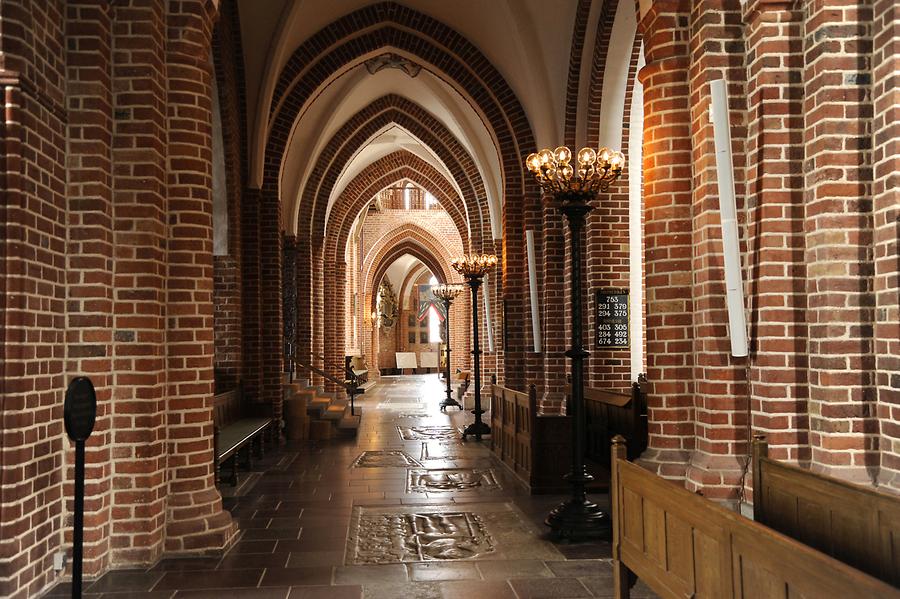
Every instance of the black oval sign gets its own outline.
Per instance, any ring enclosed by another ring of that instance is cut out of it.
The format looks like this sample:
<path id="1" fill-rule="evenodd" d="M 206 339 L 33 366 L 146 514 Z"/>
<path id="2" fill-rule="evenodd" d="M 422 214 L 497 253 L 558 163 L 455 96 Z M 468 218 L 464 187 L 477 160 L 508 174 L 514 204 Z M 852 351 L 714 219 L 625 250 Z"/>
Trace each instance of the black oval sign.
<path id="1" fill-rule="evenodd" d="M 85 441 L 90 435 L 94 427 L 96 416 L 96 396 L 93 384 L 88 377 L 77 377 L 70 382 L 66 392 L 64 406 L 64 423 L 67 434 L 74 441 Z"/>

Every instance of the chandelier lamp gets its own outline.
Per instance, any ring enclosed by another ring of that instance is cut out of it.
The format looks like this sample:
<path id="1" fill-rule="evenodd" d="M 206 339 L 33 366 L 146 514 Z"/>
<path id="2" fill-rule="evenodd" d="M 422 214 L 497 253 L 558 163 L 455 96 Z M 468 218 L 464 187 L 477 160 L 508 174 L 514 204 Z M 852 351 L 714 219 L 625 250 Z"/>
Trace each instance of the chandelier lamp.
<path id="1" fill-rule="evenodd" d="M 464 407 L 451 397 L 451 376 L 450 355 L 451 351 L 450 342 L 450 307 L 453 301 L 463 289 L 463 285 L 450 285 L 442 284 L 432 288 L 432 292 L 435 298 L 443 302 L 444 307 L 446 339 L 446 362 L 445 366 L 446 390 L 446 398 L 440 405 L 440 410 L 445 411 L 447 407 L 458 407 L 461 411 Z"/>
<path id="2" fill-rule="evenodd" d="M 526 166 L 535 176 L 543 191 L 565 216 L 569 224 L 572 267 L 570 283 L 571 345 L 565 354 L 571 361 L 571 389 L 568 410 L 572 420 L 572 470 L 566 477 L 571 487 L 571 497 L 553 510 L 544 521 L 558 538 L 578 539 L 611 536 L 610 517 L 586 496 L 585 487 L 593 479 L 584 466 L 585 440 L 584 375 L 584 361 L 590 354 L 583 348 L 582 279 L 582 239 L 587 216 L 594 207 L 590 204 L 622 174 L 625 161 L 622 153 L 608 148 L 595 149 L 587 147 L 579 150 L 575 156 L 568 147 L 562 146 L 554 150 L 544 149 L 529 155 L 525 161 Z"/>
<path id="3" fill-rule="evenodd" d="M 472 296 L 473 358 L 475 407 L 472 412 L 475 416 L 475 421 L 463 430 L 463 441 L 470 435 L 474 435 L 477 441 L 481 441 L 483 435 L 490 434 L 490 427 L 482 421 L 481 395 L 480 374 L 480 358 L 478 312 L 478 305 L 477 301 L 478 289 L 482 284 L 484 276 L 497 265 L 498 260 L 496 255 L 480 254 L 472 254 L 458 257 L 451 261 L 452 268 L 464 277 L 471 290 Z"/>

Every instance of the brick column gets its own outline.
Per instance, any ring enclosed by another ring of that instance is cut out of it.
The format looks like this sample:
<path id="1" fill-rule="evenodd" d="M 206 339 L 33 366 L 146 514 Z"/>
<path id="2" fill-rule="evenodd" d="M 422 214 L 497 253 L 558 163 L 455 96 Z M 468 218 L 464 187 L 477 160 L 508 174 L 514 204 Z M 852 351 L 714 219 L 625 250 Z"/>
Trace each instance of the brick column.
<path id="1" fill-rule="evenodd" d="M 243 192 L 241 204 L 241 285 L 242 307 L 242 377 L 244 400 L 250 402 L 259 402 L 261 383 L 260 307 L 260 189 L 248 189 Z"/>
<path id="2" fill-rule="evenodd" d="M 872 102 L 874 109 L 872 124 L 873 152 L 872 156 L 873 172 L 874 253 L 875 263 L 875 343 L 878 416 L 881 434 L 879 448 L 881 453 L 879 484 L 895 492 L 900 491 L 900 272 L 900 254 L 897 249 L 900 232 L 900 202 L 897 191 L 897 174 L 900 169 L 900 125 L 900 112 L 897 101 L 897 75 L 900 65 L 897 49 L 900 44 L 900 11 L 895 0 L 876 0 L 873 5 Z"/>
<path id="3" fill-rule="evenodd" d="M 311 248 L 308 236 L 301 232 L 297 240 L 297 256 L 296 260 L 297 282 L 297 312 L 298 316 L 297 329 L 298 346 L 296 355 L 299 362 L 309 365 L 312 364 L 312 293 Z M 302 371 L 297 373 L 300 378 L 312 380 L 309 371 Z"/>
<path id="4" fill-rule="evenodd" d="M 641 461 L 648 467 L 669 478 L 684 479 L 688 460 L 694 447 L 693 400 L 693 333 L 691 205 L 691 129 L 689 103 L 688 22 L 690 3 L 685 0 L 660 0 L 654 3 L 639 25 L 645 42 L 646 64 L 638 75 L 644 87 L 644 125 L 643 152 L 647 327 L 646 334 L 648 379 L 649 445 Z"/>
<path id="5" fill-rule="evenodd" d="M 168 139 L 167 149 L 168 237 L 166 296 L 168 386 L 167 390 L 168 488 L 165 549 L 169 552 L 189 552 L 224 548 L 237 531 L 231 515 L 222 508 L 221 498 L 215 486 L 213 428 L 213 379 L 212 166 L 211 143 L 212 130 L 210 42 L 215 8 L 210 0 L 180 0 L 170 3 L 166 21 L 167 29 L 166 51 Z"/>
<path id="6" fill-rule="evenodd" d="M 282 392 L 283 374 L 282 282 L 282 249 L 281 204 L 277 190 L 264 188 L 259 202 L 260 226 L 260 352 L 261 380 L 259 401 L 272 406 L 274 417 L 280 420 L 282 416 L 283 396 Z"/>
<path id="7" fill-rule="evenodd" d="M 324 249 L 321 241 L 312 240 L 312 287 L 311 291 L 312 305 L 312 339 L 313 365 L 323 369 L 324 364 L 323 357 L 325 357 L 325 287 L 326 283 L 324 269 Z M 336 391 L 330 381 L 325 381 L 319 374 L 313 377 L 314 384 L 323 386 L 329 391 Z"/>
<path id="8" fill-rule="evenodd" d="M 749 372 L 753 430 L 767 435 L 770 455 L 777 459 L 806 464 L 809 458 L 808 435 L 806 351 L 806 294 L 803 228 L 804 221 L 802 160 L 803 128 L 802 97 L 802 55 L 797 51 L 802 39 L 802 11 L 798 0 L 755 0 L 744 6 L 745 40 L 748 59 L 747 72 L 748 133 L 746 186 L 748 299 L 750 337 L 754 345 Z"/>
<path id="9" fill-rule="evenodd" d="M 541 383 L 540 410 L 547 413 L 559 413 L 564 411 L 566 376 L 569 359 L 564 355 L 570 343 L 567 325 L 569 317 L 569 295 L 566 272 L 567 258 L 567 239 L 565 218 L 554 205 L 552 200 L 546 197 L 542 207 L 543 226 L 540 232 L 535 231 L 536 260 L 541 260 L 542 270 L 539 289 L 541 302 L 543 375 Z M 527 317 L 519 326 L 526 329 L 531 319 L 529 310 Z"/>
<path id="10" fill-rule="evenodd" d="M 61 548 L 64 521 L 63 481 L 64 439 L 61 402 L 67 382 L 65 341 L 67 264 L 66 165 L 66 108 L 64 101 L 66 82 L 64 34 L 66 22 L 62 4 L 4 0 L 0 5 L 0 87 L 5 113 L 0 128 L 0 343 L 0 555 L 0 596 L 18 599 L 39 595 L 55 578 L 51 554 Z M 34 40 L 40 40 L 41 50 L 34 49 Z"/>
<path id="11" fill-rule="evenodd" d="M 339 380 L 344 380 L 345 332 L 345 322 L 349 316 L 346 310 L 346 292 L 347 278 L 346 274 L 347 266 L 342 251 L 332 264 L 323 264 L 326 271 L 324 277 L 325 283 L 323 293 L 324 301 L 321 307 L 321 311 L 324 318 L 324 348 L 325 352 L 324 371 Z M 333 392 L 342 390 L 331 384 Z"/>
<path id="12" fill-rule="evenodd" d="M 527 210 L 529 199 L 525 195 L 517 197 L 506 196 L 503 208 L 503 230 L 502 245 L 498 267 L 490 276 L 498 278 L 501 283 L 509 320 L 523 325 L 509 329 L 509 347 L 503 347 L 503 376 L 498 378 L 502 385 L 525 392 L 529 376 L 526 370 L 526 346 L 530 337 L 526 323 L 530 321 L 530 316 L 525 310 L 528 287 L 525 236 L 526 226 L 530 226 L 537 230 L 540 226 L 540 215 L 531 215 L 532 210 Z M 484 352 L 487 348 L 487 336 L 478 339 Z M 491 252 L 492 248 L 488 241 L 481 252 Z M 524 169 L 524 165 L 520 164 L 514 168 Z M 489 376 L 482 380 L 489 382 Z M 526 210 L 532 218 L 527 218 Z M 480 309 L 477 305 L 471 309 Z M 482 324 L 487 319 L 481 318 Z M 480 314 L 484 314 L 482 306 Z M 476 245 L 475 251 L 480 252 Z"/>
<path id="13" fill-rule="evenodd" d="M 113 208 L 112 197 L 112 152 L 113 104 L 111 82 L 111 8 L 105 0 L 69 1 L 66 8 L 68 136 L 68 217 L 69 241 L 67 249 L 67 315 L 68 377 L 89 375 L 96 390 L 98 411 L 94 430 L 86 445 L 84 544 L 84 573 L 88 576 L 96 575 L 108 568 L 112 498 L 112 419 L 114 284 Z M 66 498 L 73 497 L 73 471 L 67 474 Z M 65 459 L 68 466 L 75 467 L 73 455 Z M 67 513 L 74 508 L 67 505 Z M 67 533 L 67 544 L 72 542 Z"/>
<path id="14" fill-rule="evenodd" d="M 873 297 L 871 285 L 873 273 L 870 129 L 871 123 L 870 81 L 871 9 L 843 1 L 824 0 L 805 4 L 804 42 L 805 56 L 804 86 L 805 144 L 805 214 L 809 339 L 809 408 L 812 469 L 861 482 L 871 482 L 877 456 L 874 414 Z"/>
<path id="15" fill-rule="evenodd" d="M 297 286 L 296 265 L 297 251 L 296 236 L 285 233 L 283 237 L 282 284 L 283 346 L 283 354 L 285 358 L 284 369 L 286 373 L 291 371 L 292 366 L 286 361 L 290 359 L 289 353 L 296 350 L 296 330 Z"/>
<path id="16" fill-rule="evenodd" d="M 737 209 L 739 214 L 743 207 L 743 141 L 746 137 L 744 88 L 745 76 L 739 0 L 697 0 L 691 3 L 691 100 L 693 181 L 692 186 L 692 227 L 694 398 L 695 447 L 687 473 L 687 488 L 716 499 L 737 500 L 747 454 L 748 390 L 745 373 L 747 358 L 732 358 L 728 339 L 728 321 L 721 224 L 713 129 L 709 116 L 711 79 L 727 80 Z"/>
<path id="17" fill-rule="evenodd" d="M 121 564 L 144 564 L 154 562 L 163 552 L 166 484 L 166 277 L 167 211 L 166 192 L 166 77 L 164 61 L 166 42 L 166 3 L 162 0 L 133 0 L 115 3 L 113 38 L 114 139 L 113 154 L 115 277 L 115 371 L 113 457 L 112 561 Z"/>

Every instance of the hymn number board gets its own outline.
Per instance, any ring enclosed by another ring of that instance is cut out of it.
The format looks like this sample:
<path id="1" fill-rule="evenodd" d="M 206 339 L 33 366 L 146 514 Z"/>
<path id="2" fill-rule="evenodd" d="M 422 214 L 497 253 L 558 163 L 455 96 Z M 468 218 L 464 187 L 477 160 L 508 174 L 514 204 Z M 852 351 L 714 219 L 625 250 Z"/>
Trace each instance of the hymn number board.
<path id="1" fill-rule="evenodd" d="M 627 289 L 602 289 L 597 291 L 595 295 L 596 315 L 596 348 L 629 348 L 629 301 Z"/>

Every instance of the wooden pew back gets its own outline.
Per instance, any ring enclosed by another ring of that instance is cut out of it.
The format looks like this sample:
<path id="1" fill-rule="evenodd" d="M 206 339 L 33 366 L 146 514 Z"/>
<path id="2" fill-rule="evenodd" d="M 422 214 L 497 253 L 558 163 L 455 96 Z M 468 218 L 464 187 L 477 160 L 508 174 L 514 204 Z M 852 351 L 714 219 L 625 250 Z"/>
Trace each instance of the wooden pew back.
<path id="1" fill-rule="evenodd" d="M 855 485 L 838 479 L 808 471 L 767 457 L 767 445 L 763 436 L 756 436 L 753 447 L 754 515 L 755 520 L 858 569 L 900 587 L 900 498 Z"/>
<path id="2" fill-rule="evenodd" d="M 663 598 L 757 599 L 805 597 L 855 599 L 900 597 L 900 591 L 849 566 L 758 523 L 745 518 L 627 461 L 623 438 L 614 439 L 612 466 L 614 590 L 617 598 L 628 598 L 628 570 L 632 571 Z"/>
<path id="3" fill-rule="evenodd" d="M 491 442 L 494 453 L 533 493 L 548 493 L 565 492 L 569 487 L 562 475 L 567 472 L 571 454 L 571 419 L 567 416 L 538 414 L 536 391 L 532 384 L 527 393 L 516 391 L 496 384 L 496 379 L 492 378 L 490 397 L 491 401 Z"/>
<path id="4" fill-rule="evenodd" d="M 214 421 L 216 428 L 223 428 L 242 418 L 242 401 L 241 386 L 239 385 L 232 390 L 214 395 Z"/>
<path id="5" fill-rule="evenodd" d="M 646 379 L 641 375 L 638 382 L 632 384 L 631 389 L 627 392 L 596 388 L 584 388 L 585 404 L 586 436 L 586 449 L 588 457 L 603 464 L 609 463 L 611 440 L 615 435 L 622 435 L 626 440 L 629 459 L 636 459 L 647 447 L 648 433 L 647 426 Z M 567 394 L 571 394 L 571 388 L 567 386 Z"/>

